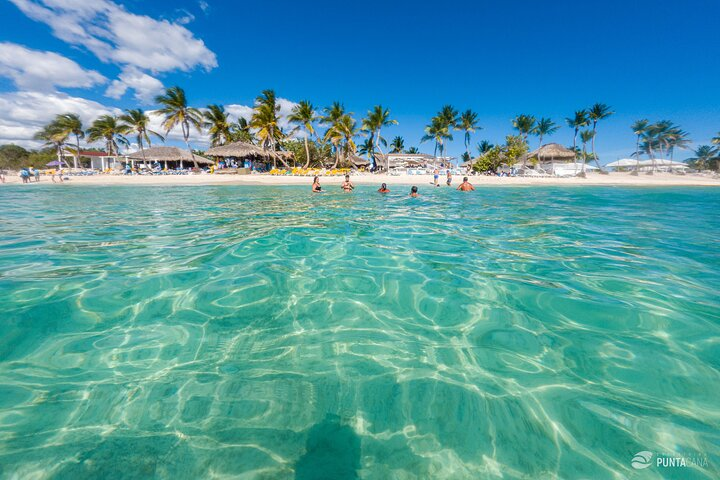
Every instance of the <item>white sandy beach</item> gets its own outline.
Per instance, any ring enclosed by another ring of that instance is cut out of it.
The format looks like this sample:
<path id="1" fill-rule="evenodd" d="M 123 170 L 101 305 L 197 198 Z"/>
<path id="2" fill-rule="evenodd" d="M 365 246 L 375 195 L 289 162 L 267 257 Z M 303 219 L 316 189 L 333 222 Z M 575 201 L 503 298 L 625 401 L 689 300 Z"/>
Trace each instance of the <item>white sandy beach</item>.
<path id="1" fill-rule="evenodd" d="M 477 186 L 495 186 L 600 185 L 650 186 L 720 186 L 720 178 L 697 175 L 680 175 L 667 173 L 633 176 L 628 173 L 611 173 L 607 175 L 589 173 L 586 179 L 574 177 L 568 178 L 470 176 L 470 182 Z M 62 184 L 55 184 L 59 187 L 77 185 L 304 185 L 311 186 L 312 177 L 293 176 L 251 175 L 223 175 L 199 174 L 197 175 L 112 175 L 72 176 Z M 359 174 L 351 176 L 351 180 L 357 184 L 379 185 L 384 182 L 390 185 L 418 185 L 421 189 L 425 186 L 430 186 L 433 180 L 432 175 L 383 175 Z M 344 178 L 337 176 L 325 176 L 321 178 L 321 185 L 339 185 Z M 5 185 L 22 184 L 20 178 L 16 175 L 7 175 Z M 50 176 L 42 176 L 39 184 L 52 184 Z M 452 185 L 457 186 L 463 179 L 459 176 L 454 176 Z M 444 186 L 445 177 L 441 177 L 441 185 Z"/>

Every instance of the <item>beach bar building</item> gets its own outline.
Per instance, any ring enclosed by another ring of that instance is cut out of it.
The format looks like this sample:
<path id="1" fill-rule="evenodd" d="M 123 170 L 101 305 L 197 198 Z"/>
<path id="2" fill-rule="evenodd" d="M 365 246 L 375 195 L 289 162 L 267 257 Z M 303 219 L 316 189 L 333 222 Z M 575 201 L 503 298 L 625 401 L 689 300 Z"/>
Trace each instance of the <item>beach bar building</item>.
<path id="1" fill-rule="evenodd" d="M 259 162 L 264 163 L 275 162 L 286 152 L 280 152 L 276 153 L 246 142 L 239 141 L 228 144 L 210 148 L 205 153 L 209 156 L 222 158 L 226 160 L 233 159 L 237 161 L 242 162 L 247 169 L 252 169 L 255 164 Z M 286 157 L 282 157 L 284 161 Z"/>
<path id="2" fill-rule="evenodd" d="M 121 166 L 123 162 L 127 161 L 125 156 L 121 156 L 111 155 L 104 151 L 86 150 L 80 150 L 80 154 L 78 157 L 75 150 L 63 149 L 64 163 L 70 168 L 87 168 L 104 171 L 110 169 L 116 168 L 116 166 Z M 60 156 L 58 156 L 58 161 L 61 161 Z"/>
<path id="3" fill-rule="evenodd" d="M 175 167 L 184 168 L 185 164 L 194 165 L 193 161 L 201 165 L 213 165 L 213 161 L 199 155 L 193 155 L 190 151 L 176 147 L 168 146 L 159 146 L 140 150 L 131 154 L 127 155 L 127 159 L 131 162 L 131 166 L 135 167 L 135 162 L 152 164 L 156 162 L 162 164 L 166 171 L 169 165 L 173 168 Z"/>

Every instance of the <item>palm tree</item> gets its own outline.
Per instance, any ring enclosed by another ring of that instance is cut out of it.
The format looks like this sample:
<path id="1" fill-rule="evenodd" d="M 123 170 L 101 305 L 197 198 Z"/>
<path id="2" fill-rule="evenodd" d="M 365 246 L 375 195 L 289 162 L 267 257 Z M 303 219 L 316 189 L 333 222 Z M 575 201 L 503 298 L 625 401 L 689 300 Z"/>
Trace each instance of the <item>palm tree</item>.
<path id="1" fill-rule="evenodd" d="M 129 128 L 119 123 L 117 117 L 110 115 L 102 115 L 93 122 L 86 132 L 88 141 L 93 142 L 104 140 L 109 155 L 117 157 L 119 153 L 119 144 L 129 147 L 129 142 L 124 135 L 129 133 Z"/>
<path id="2" fill-rule="evenodd" d="M 718 132 L 717 136 L 713 137 L 711 141 L 712 144 L 715 145 L 720 145 L 720 132 Z"/>
<path id="3" fill-rule="evenodd" d="M 468 158 L 470 156 L 469 149 L 471 134 L 483 128 L 479 126 L 478 119 L 478 114 L 468 109 L 459 116 L 458 129 L 464 131 L 464 138 L 465 152 Z"/>
<path id="4" fill-rule="evenodd" d="M 85 134 L 83 128 L 82 121 L 78 115 L 74 113 L 64 113 L 56 116 L 54 122 L 61 133 L 67 137 L 71 135 L 75 136 L 76 150 L 76 154 L 73 160 L 74 162 L 74 168 L 78 168 L 78 162 L 80 158 L 80 139 L 84 138 Z"/>
<path id="5" fill-rule="evenodd" d="M 700 170 L 709 168 L 710 164 L 718 159 L 718 152 L 716 148 L 712 146 L 707 145 L 703 145 L 694 150 L 695 157 L 687 159 L 686 162 L 692 164 L 696 169 Z"/>
<path id="6" fill-rule="evenodd" d="M 231 137 L 230 128 L 230 124 L 228 119 L 228 115 L 222 105 L 212 104 L 207 106 L 207 108 L 202 114 L 205 121 L 203 125 L 208 131 L 212 146 L 216 146 L 223 145 L 229 141 Z"/>
<path id="7" fill-rule="evenodd" d="M 367 156 L 368 160 L 371 160 L 371 156 L 374 149 L 374 140 L 368 136 L 360 145 L 359 143 L 357 150 L 358 154 Z"/>
<path id="8" fill-rule="evenodd" d="M 289 121 L 297 124 L 298 128 L 303 127 L 306 133 L 304 137 L 304 144 L 306 152 L 306 162 L 303 168 L 307 169 L 310 163 L 310 152 L 307 138 L 315 134 L 314 123 L 317 119 L 314 107 L 309 101 L 303 100 L 294 106 L 291 114 L 288 118 Z"/>
<path id="9" fill-rule="evenodd" d="M 577 138 L 579 129 L 585 127 L 589 125 L 588 113 L 586 109 L 575 111 L 575 112 L 573 117 L 568 117 L 565 119 L 567 124 L 574 130 L 573 143 L 573 151 L 576 152 L 578 151 L 577 146 Z"/>
<path id="10" fill-rule="evenodd" d="M 443 157 L 444 147 L 444 141 L 448 140 L 452 141 L 453 138 L 450 132 L 450 128 L 447 122 L 447 119 L 439 115 L 432 118 L 430 124 L 425 129 L 425 134 L 421 139 L 421 143 L 427 141 L 432 140 L 435 142 L 434 155 L 437 158 L 438 149 L 440 152 L 440 156 Z"/>
<path id="11" fill-rule="evenodd" d="M 512 120 L 512 124 L 515 129 L 520 133 L 524 141 L 527 143 L 527 138 L 530 133 L 532 133 L 535 126 L 536 120 L 534 116 L 528 115 L 523 114 L 516 117 Z"/>
<path id="12" fill-rule="evenodd" d="M 367 116 L 362 122 L 362 130 L 370 132 L 370 138 L 374 139 L 374 149 L 380 151 L 381 155 L 384 155 L 379 146 L 380 143 L 386 144 L 380 133 L 382 128 L 397 124 L 398 123 L 395 119 L 390 119 L 390 110 L 381 106 L 383 105 L 375 105 L 372 110 L 368 111 Z M 389 158 L 386 156 L 386 171 L 389 170 Z"/>
<path id="13" fill-rule="evenodd" d="M 357 123 L 350 114 L 343 114 L 327 131 L 325 135 L 325 139 L 331 142 L 335 149 L 336 156 L 334 165 L 332 167 L 333 169 L 337 167 L 340 159 L 341 145 L 344 142 L 343 148 L 345 153 L 345 159 L 347 159 L 348 155 L 355 152 L 357 148 L 354 142 L 354 137 L 358 134 Z"/>
<path id="14" fill-rule="evenodd" d="M 645 133 L 649 125 L 649 120 L 645 119 L 641 119 L 634 122 L 631 126 L 632 131 L 636 136 L 636 149 L 635 153 L 636 161 L 636 166 L 635 171 L 631 174 L 636 176 L 639 174 L 640 148 L 641 138 Z"/>
<path id="15" fill-rule="evenodd" d="M 56 152 L 61 169 L 63 164 L 66 164 L 64 156 L 63 147 L 64 143 L 67 141 L 68 135 L 58 124 L 55 120 L 44 126 L 40 131 L 39 131 L 34 134 L 33 139 L 44 141 L 46 145 L 51 145 L 55 147 Z"/>
<path id="16" fill-rule="evenodd" d="M 484 155 L 486 153 L 491 150 L 494 146 L 493 144 L 486 140 L 484 140 L 477 144 L 477 149 L 480 156 Z"/>
<path id="17" fill-rule="evenodd" d="M 551 119 L 542 117 L 536 124 L 533 128 L 532 133 L 539 137 L 539 147 L 542 147 L 543 136 L 549 136 L 555 133 L 559 128 Z"/>
<path id="18" fill-rule="evenodd" d="M 230 135 L 229 140 L 233 142 L 237 141 L 241 141 L 252 144 L 255 144 L 255 139 L 250 127 L 249 123 L 247 119 L 243 117 L 239 117 L 237 121 L 230 125 Z"/>
<path id="19" fill-rule="evenodd" d="M 588 117 L 592 124 L 592 130 L 593 134 L 591 142 L 592 142 L 592 155 L 600 171 L 602 172 L 602 168 L 600 167 L 599 160 L 596 154 L 595 147 L 595 139 L 597 127 L 597 123 L 601 120 L 606 118 L 613 114 L 608 105 L 600 103 L 597 103 L 588 109 Z"/>
<path id="20" fill-rule="evenodd" d="M 183 89 L 177 86 L 166 89 L 165 94 L 156 96 L 155 101 L 163 106 L 157 111 L 165 116 L 162 126 L 166 130 L 165 135 L 167 136 L 172 129 L 179 125 L 181 126 L 182 134 L 187 148 L 191 153 L 193 159 L 194 167 L 198 169 L 198 164 L 196 160 L 192 149 L 189 143 L 190 128 L 194 127 L 198 132 L 202 132 L 203 117 L 201 113 L 198 109 L 188 106 L 187 98 Z M 181 159 L 179 167 L 183 167 Z"/>
<path id="21" fill-rule="evenodd" d="M 254 112 L 249 125 L 257 131 L 256 135 L 260 141 L 262 148 L 266 150 L 270 148 L 274 153 L 276 145 L 284 136 L 279 125 L 279 116 L 280 106 L 277 102 L 276 96 L 274 90 L 265 90 L 256 98 Z M 289 167 L 283 158 L 279 157 L 285 168 Z M 276 156 L 273 154 L 273 167 L 275 168 Z"/>
<path id="22" fill-rule="evenodd" d="M 144 142 L 147 142 L 148 147 L 152 147 L 151 142 L 150 135 L 152 135 L 164 142 L 164 137 L 158 133 L 147 128 L 150 122 L 150 120 L 146 113 L 141 109 L 128 109 L 125 114 L 121 115 L 119 118 L 122 127 L 128 134 L 132 132 L 136 134 L 137 143 L 141 150 L 143 158 L 143 162 L 147 167 L 147 161 L 145 157 L 144 146 Z"/>
<path id="23" fill-rule="evenodd" d="M 404 141 L 403 137 L 399 136 L 395 136 L 391 142 L 390 141 L 391 153 L 402 153 L 404 149 Z"/>
<path id="24" fill-rule="evenodd" d="M 335 165 L 337 165 L 339 158 L 339 145 L 342 139 L 342 135 L 338 129 L 338 126 L 341 119 L 345 114 L 345 110 L 344 105 L 337 101 L 332 103 L 332 105 L 323 109 L 323 114 L 320 119 L 321 123 L 325 125 L 327 129 L 323 138 L 325 142 L 330 141 L 335 151 L 336 160 L 335 161 Z"/>
<path id="25" fill-rule="evenodd" d="M 587 148 L 587 143 L 593 139 L 595 135 L 595 132 L 591 130 L 584 130 L 580 132 L 580 136 L 583 147 L 582 148 L 582 153 L 583 163 L 581 172 L 581 176 L 585 177 L 585 167 L 586 161 L 588 157 Z"/>
<path id="26" fill-rule="evenodd" d="M 405 153 L 408 154 L 419 154 L 420 152 L 418 148 L 413 146 L 405 150 Z"/>

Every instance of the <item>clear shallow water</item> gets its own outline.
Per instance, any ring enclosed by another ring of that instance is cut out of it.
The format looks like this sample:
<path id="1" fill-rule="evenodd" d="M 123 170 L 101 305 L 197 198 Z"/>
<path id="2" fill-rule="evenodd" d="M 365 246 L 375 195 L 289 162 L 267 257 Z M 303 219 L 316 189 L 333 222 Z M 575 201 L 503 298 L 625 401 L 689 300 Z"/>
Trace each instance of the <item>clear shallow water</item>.
<path id="1" fill-rule="evenodd" d="M 405 186 L 384 197 L 363 186 L 353 194 L 311 195 L 305 187 L 31 187 L 0 188 L 0 476 L 24 478 L 316 478 L 322 467 L 328 478 L 718 478 L 720 457 L 720 256 L 720 189 L 541 188 L 482 188 L 472 194 L 421 187 L 422 199 L 407 199 Z M 642 451 L 706 454 L 710 463 L 705 469 L 631 469 L 632 455 Z"/>

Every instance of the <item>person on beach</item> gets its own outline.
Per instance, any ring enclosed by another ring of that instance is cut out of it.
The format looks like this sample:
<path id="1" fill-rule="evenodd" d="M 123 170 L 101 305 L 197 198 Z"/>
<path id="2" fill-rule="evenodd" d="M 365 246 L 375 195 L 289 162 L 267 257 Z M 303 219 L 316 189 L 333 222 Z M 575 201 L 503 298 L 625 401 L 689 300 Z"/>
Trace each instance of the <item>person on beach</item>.
<path id="1" fill-rule="evenodd" d="M 473 191 L 475 190 L 472 184 L 468 182 L 468 177 L 464 177 L 462 183 L 458 186 L 456 190 L 465 191 Z"/>
<path id="2" fill-rule="evenodd" d="M 437 187 L 439 187 L 439 170 L 436 168 L 433 173 L 434 177 L 434 185 Z"/>
<path id="3" fill-rule="evenodd" d="M 29 183 L 29 180 L 30 174 L 26 167 L 20 170 L 20 177 L 22 181 L 23 184 Z"/>
<path id="4" fill-rule="evenodd" d="M 5 170 L 1 169 L 0 170 L 0 183 L 5 183 L 5 178 L 6 174 Z"/>
<path id="5" fill-rule="evenodd" d="M 450 169 L 448 167 L 447 172 L 447 178 L 446 182 L 447 186 L 451 186 L 452 180 L 452 173 Z"/>
<path id="6" fill-rule="evenodd" d="M 312 192 L 317 193 L 318 193 L 322 192 L 321 185 L 320 187 L 319 177 L 317 176 L 315 176 L 313 181 L 312 188 Z"/>
<path id="7" fill-rule="evenodd" d="M 382 183 L 381 187 L 378 190 L 379 193 L 389 193 L 390 191 L 387 187 L 386 183 Z"/>
<path id="8" fill-rule="evenodd" d="M 354 186 L 350 180 L 350 176 L 346 174 L 344 182 L 342 183 L 341 187 L 344 191 L 349 193 L 350 191 L 351 193 L 354 188 Z"/>
<path id="9" fill-rule="evenodd" d="M 417 186 L 412 186 L 411 191 L 409 196 L 412 197 L 419 197 L 418 188 Z"/>
<path id="10" fill-rule="evenodd" d="M 35 180 L 35 182 L 39 182 L 40 180 L 40 173 L 38 169 L 37 168 L 33 168 L 33 172 Z"/>

